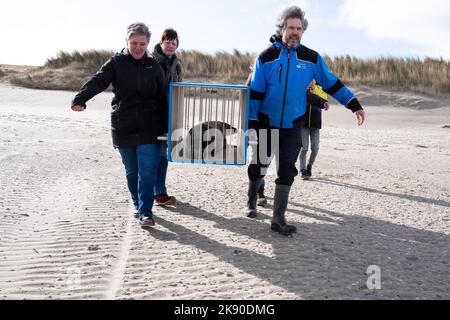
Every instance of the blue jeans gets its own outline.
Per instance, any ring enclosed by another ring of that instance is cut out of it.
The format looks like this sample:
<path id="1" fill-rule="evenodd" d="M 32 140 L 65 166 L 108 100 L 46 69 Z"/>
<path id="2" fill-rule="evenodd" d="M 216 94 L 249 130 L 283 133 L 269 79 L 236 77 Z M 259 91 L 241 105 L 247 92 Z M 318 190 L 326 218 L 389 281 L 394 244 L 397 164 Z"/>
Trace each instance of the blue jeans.
<path id="1" fill-rule="evenodd" d="M 168 161 L 167 152 L 168 146 L 167 142 L 161 142 L 161 145 L 159 157 L 159 162 L 156 177 L 154 192 L 155 195 L 167 195 L 166 180 L 167 171 L 168 167 Z"/>
<path id="2" fill-rule="evenodd" d="M 160 151 L 160 144 L 147 144 L 129 148 L 119 148 L 123 163 L 125 167 L 128 188 L 131 194 L 134 206 L 137 210 L 138 214 L 141 219 L 146 216 L 151 217 L 153 215 L 152 211 L 154 199 L 154 189 Z"/>

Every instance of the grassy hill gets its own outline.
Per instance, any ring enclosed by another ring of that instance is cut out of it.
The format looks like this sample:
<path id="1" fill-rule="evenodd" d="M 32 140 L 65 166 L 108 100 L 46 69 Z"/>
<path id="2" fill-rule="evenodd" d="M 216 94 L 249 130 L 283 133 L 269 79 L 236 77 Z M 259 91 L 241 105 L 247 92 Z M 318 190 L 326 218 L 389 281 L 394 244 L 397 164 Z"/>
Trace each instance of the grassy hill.
<path id="1" fill-rule="evenodd" d="M 370 59 L 363 59 L 347 56 L 331 58 L 324 56 L 332 72 L 339 76 L 344 83 L 351 85 L 362 85 L 386 88 L 392 90 L 401 90 L 434 95 L 446 95 L 450 93 L 450 62 L 442 59 L 389 58 L 385 57 Z M 115 52 L 107 50 L 91 50 L 83 52 L 75 51 L 71 53 L 61 51 L 54 57 L 48 59 L 43 67 L 17 67 L 0 65 L 0 81 L 8 81 L 15 85 L 31 88 L 44 89 L 67 90 L 77 91 L 85 81 L 89 79 Z M 201 52 L 180 50 L 178 56 L 182 63 L 184 72 L 184 80 L 191 81 L 244 84 L 257 55 L 249 53 L 242 53 L 236 50 L 232 53 L 224 52 L 218 52 L 214 54 L 206 54 Z"/>

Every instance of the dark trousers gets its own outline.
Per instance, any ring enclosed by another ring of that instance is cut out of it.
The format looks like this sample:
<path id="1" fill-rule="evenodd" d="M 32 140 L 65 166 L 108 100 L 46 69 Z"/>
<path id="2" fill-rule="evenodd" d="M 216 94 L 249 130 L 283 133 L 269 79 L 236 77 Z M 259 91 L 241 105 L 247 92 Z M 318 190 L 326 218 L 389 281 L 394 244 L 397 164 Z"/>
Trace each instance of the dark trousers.
<path id="1" fill-rule="evenodd" d="M 298 174 L 296 164 L 302 145 L 300 128 L 292 128 L 294 129 L 266 129 L 266 131 L 258 130 L 257 163 L 252 162 L 248 169 L 248 176 L 251 181 L 255 181 L 260 178 L 264 178 L 270 165 L 271 155 L 275 158 L 277 166 L 277 176 L 276 185 L 283 185 L 292 186 L 295 178 Z M 273 132 L 275 130 L 279 131 Z"/>

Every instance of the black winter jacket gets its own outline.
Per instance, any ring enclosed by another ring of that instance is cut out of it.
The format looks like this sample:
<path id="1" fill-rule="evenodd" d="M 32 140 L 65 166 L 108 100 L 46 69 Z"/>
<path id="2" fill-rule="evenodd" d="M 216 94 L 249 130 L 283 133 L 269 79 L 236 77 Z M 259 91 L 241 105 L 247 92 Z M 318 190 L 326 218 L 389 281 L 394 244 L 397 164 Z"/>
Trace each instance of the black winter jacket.
<path id="1" fill-rule="evenodd" d="M 163 72 L 158 62 L 151 56 L 145 57 L 139 61 L 133 58 L 126 48 L 109 60 L 81 89 L 72 102 L 72 107 L 76 105 L 86 106 L 86 102 L 107 88 L 112 83 L 114 97 L 112 101 L 111 124 L 113 144 L 115 148 L 133 147 L 145 144 L 158 144 L 157 138 L 167 132 L 168 116 L 166 85 Z"/>
<path id="2" fill-rule="evenodd" d="M 302 124 L 303 127 L 309 128 L 322 129 L 322 109 L 324 109 L 324 105 L 327 101 L 312 93 L 308 89 L 307 96 L 307 103 L 306 112 L 303 117 L 304 121 Z"/>

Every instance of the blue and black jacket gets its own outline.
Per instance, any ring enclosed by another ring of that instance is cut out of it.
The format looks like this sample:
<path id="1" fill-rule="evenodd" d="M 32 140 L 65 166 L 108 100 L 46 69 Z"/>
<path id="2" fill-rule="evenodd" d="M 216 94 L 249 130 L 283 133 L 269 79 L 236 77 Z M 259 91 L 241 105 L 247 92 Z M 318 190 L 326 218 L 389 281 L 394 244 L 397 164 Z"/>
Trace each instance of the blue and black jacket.
<path id="1" fill-rule="evenodd" d="M 281 36 L 276 35 L 271 38 L 272 45 L 258 56 L 251 81 L 251 97 L 249 114 L 250 128 L 260 126 L 278 128 L 289 128 L 300 127 L 304 120 L 307 103 L 307 89 L 312 80 L 316 81 L 326 92 L 352 111 L 356 112 L 363 109 L 354 94 L 334 75 L 330 72 L 323 58 L 316 52 L 300 44 L 290 49 L 283 44 Z"/>

